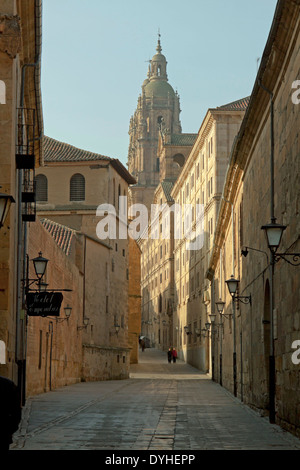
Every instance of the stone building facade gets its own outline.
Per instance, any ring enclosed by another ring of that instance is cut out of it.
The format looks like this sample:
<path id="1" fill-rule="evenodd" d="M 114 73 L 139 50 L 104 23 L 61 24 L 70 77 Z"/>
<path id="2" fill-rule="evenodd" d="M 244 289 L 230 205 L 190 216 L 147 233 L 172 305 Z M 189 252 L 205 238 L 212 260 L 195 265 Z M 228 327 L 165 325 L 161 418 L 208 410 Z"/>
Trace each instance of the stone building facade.
<path id="1" fill-rule="evenodd" d="M 0 179 L 1 191 L 14 197 L 16 203 L 12 205 L 4 226 L 0 230 L 0 333 L 1 349 L 6 357 L 1 357 L 0 374 L 12 379 L 19 387 L 23 399 L 25 392 L 23 385 L 25 370 L 25 319 L 24 315 L 25 299 L 22 281 L 26 264 L 27 245 L 26 238 L 28 221 L 34 219 L 34 203 L 32 202 L 34 169 L 40 165 L 43 157 L 42 143 L 39 138 L 43 131 L 43 121 L 41 101 L 40 73 L 41 43 L 41 1 L 0 0 L 0 127 L 1 131 L 0 142 Z M 23 132 L 27 127 L 27 134 Z"/>
<path id="2" fill-rule="evenodd" d="M 48 261 L 46 273 L 43 279 L 47 284 L 47 290 L 69 290 L 66 292 L 62 292 L 63 298 L 59 316 L 36 317 L 28 315 L 26 329 L 26 397 L 30 396 L 82 381 L 82 340 L 83 330 L 77 328 L 82 326 L 83 296 L 84 279 L 82 266 L 83 262 L 83 240 L 73 231 L 67 227 L 55 224 L 47 219 L 30 224 L 29 230 L 28 267 L 29 279 L 36 278 L 32 261 L 42 249 L 42 254 Z M 69 319 L 65 316 L 64 307 L 71 307 L 72 309 Z M 32 284 L 31 288 L 36 289 Z"/>
<path id="3" fill-rule="evenodd" d="M 299 253 L 299 164 L 300 146 L 299 134 L 300 124 L 299 101 L 300 55 L 300 3 L 291 1 L 279 1 L 246 114 L 232 152 L 226 177 L 207 274 L 211 293 L 211 313 L 217 314 L 215 303 L 220 297 L 225 303 L 223 316 L 218 315 L 212 326 L 212 353 L 214 366 L 213 377 L 249 405 L 261 411 L 282 426 L 300 436 L 299 392 L 299 352 L 297 348 L 300 332 L 299 267 L 289 264 L 297 261 L 290 255 L 277 259 L 272 269 L 272 256 L 261 228 L 272 221 L 286 226 L 277 253 Z M 242 298 L 233 302 L 225 283 L 232 275 L 240 281 L 238 295 Z"/>
<path id="4" fill-rule="evenodd" d="M 208 111 L 198 134 L 161 134 L 158 147 L 159 152 L 161 181 L 154 194 L 153 205 L 163 208 L 165 204 L 168 210 L 160 212 L 157 217 L 158 235 L 152 232 L 155 221 L 151 220 L 146 234 L 142 235 L 139 241 L 142 253 L 142 283 L 142 332 L 150 340 L 150 344 L 165 350 L 170 346 L 176 347 L 180 357 L 189 363 L 205 371 L 210 369 L 208 338 L 203 337 L 202 329 L 208 320 L 205 303 L 209 303 L 208 284 L 205 275 L 212 246 L 213 234 L 224 180 L 232 144 L 241 124 L 249 99 L 249 97 Z M 185 226 L 190 225 L 195 229 L 199 215 L 195 211 L 203 209 L 203 220 L 200 228 L 204 231 L 203 247 L 189 251 L 186 247 Z M 184 211 L 187 205 L 191 207 L 190 221 Z M 181 215 L 177 219 L 174 210 L 175 206 L 181 208 Z M 181 236 L 177 236 L 178 229 L 181 229 Z M 168 225 L 168 233 L 163 232 Z"/>
<path id="5" fill-rule="evenodd" d="M 174 259 L 174 287 L 175 291 L 174 328 L 175 343 L 180 357 L 197 368 L 208 372 L 210 368 L 208 335 L 205 331 L 205 325 L 208 320 L 207 309 L 211 299 L 209 294 L 207 281 L 205 275 L 213 242 L 213 238 L 223 186 L 232 144 L 241 124 L 249 99 L 246 98 L 217 108 L 208 110 L 187 160 L 172 190 L 171 195 L 175 203 L 181 208 L 182 216 L 175 224 Z M 189 247 L 189 239 L 193 244 L 197 240 L 195 247 Z M 193 231 L 196 235 L 191 236 L 189 230 Z M 181 236 L 176 236 L 177 231 L 181 232 Z"/>
<path id="6" fill-rule="evenodd" d="M 49 219 L 53 224 L 65 226 L 73 230 L 83 238 L 82 249 L 83 300 L 82 323 L 86 317 L 89 323 L 82 333 L 83 362 L 81 380 L 119 379 L 129 377 L 130 351 L 128 333 L 129 245 L 127 233 L 127 207 L 122 205 L 121 198 L 128 197 L 128 185 L 136 182 L 118 160 L 85 151 L 47 137 L 44 138 L 44 165 L 36 173 L 37 211 L 40 220 Z M 105 232 L 107 212 L 115 216 L 116 234 Z M 137 349 L 139 329 L 136 333 L 135 349 Z M 101 230 L 98 224 L 102 224 Z M 121 230 L 125 235 L 121 236 Z"/>
<path id="7" fill-rule="evenodd" d="M 129 260 L 128 264 L 129 268 L 128 305 L 128 335 L 129 347 L 131 348 L 130 357 L 130 363 L 134 364 L 138 363 L 139 353 L 138 355 L 139 347 L 139 338 L 141 334 L 141 251 L 136 241 L 129 237 L 128 241 L 129 245 L 128 250 L 129 255 Z"/>
<path id="8" fill-rule="evenodd" d="M 173 344 L 173 311 L 175 303 L 174 296 L 174 215 L 172 209 L 174 202 L 171 193 L 175 182 L 182 169 L 197 136 L 196 134 L 172 134 L 160 133 L 158 144 L 158 157 L 160 161 L 160 181 L 155 191 L 151 207 L 151 222 L 138 241 L 141 251 L 141 284 L 142 306 L 142 334 L 149 339 L 151 346 L 164 350 Z M 158 208 L 158 214 L 154 214 Z"/>

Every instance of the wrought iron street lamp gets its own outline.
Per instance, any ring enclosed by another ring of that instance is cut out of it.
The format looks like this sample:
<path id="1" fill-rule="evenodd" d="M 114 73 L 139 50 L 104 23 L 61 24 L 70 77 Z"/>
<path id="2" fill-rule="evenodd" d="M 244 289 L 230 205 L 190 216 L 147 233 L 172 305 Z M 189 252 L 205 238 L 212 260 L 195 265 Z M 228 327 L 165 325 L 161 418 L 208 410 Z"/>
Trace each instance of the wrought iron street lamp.
<path id="1" fill-rule="evenodd" d="M 34 268 L 38 279 L 41 280 L 43 277 L 46 271 L 47 265 L 49 260 L 45 258 L 42 256 L 42 252 L 39 252 L 39 256 L 38 257 L 33 259 Z"/>
<path id="2" fill-rule="evenodd" d="M 234 278 L 233 274 L 231 277 L 231 278 L 225 281 L 227 285 L 229 292 L 233 300 L 233 302 L 236 301 L 240 301 L 245 304 L 250 304 L 251 306 L 251 295 L 247 296 L 240 296 L 236 294 L 238 289 L 239 283 L 240 281 Z"/>
<path id="3" fill-rule="evenodd" d="M 274 346 L 274 321 L 273 314 L 275 301 L 274 298 L 274 271 L 275 263 L 282 259 L 291 265 L 296 266 L 300 266 L 300 253 L 277 253 L 283 234 L 287 227 L 285 225 L 277 224 L 274 214 L 274 198 L 272 193 L 271 200 L 271 223 L 261 227 L 265 232 L 267 243 L 271 253 L 270 272 L 270 344 L 269 367 L 269 420 L 271 423 L 275 423 L 275 417 L 276 413 L 275 408 L 275 402 L 276 388 L 275 384 L 276 378 L 276 374 Z M 275 179 L 272 177 L 271 182 Z"/>
<path id="4" fill-rule="evenodd" d="M 276 252 L 280 244 L 281 240 L 284 230 L 286 230 L 286 226 L 277 223 L 273 221 L 269 224 L 265 225 L 260 228 L 265 231 L 267 242 L 269 249 L 274 253 Z"/>
<path id="5" fill-rule="evenodd" d="M 87 329 L 87 327 L 89 324 L 89 318 L 85 317 L 83 320 L 83 325 L 81 326 L 77 326 L 77 330 L 79 331 L 80 330 Z"/>
<path id="6" fill-rule="evenodd" d="M 65 315 L 67 319 L 70 318 L 71 313 L 72 311 L 72 307 L 71 307 L 68 305 L 65 307 L 64 308 Z"/>
<path id="7" fill-rule="evenodd" d="M 225 306 L 225 302 L 220 299 L 220 300 L 216 302 L 216 304 L 217 310 L 219 314 L 222 314 Z"/>
<path id="8" fill-rule="evenodd" d="M 72 309 L 73 308 L 68 305 L 65 308 L 64 306 L 65 318 L 56 318 L 56 323 L 61 323 L 65 321 L 67 321 L 68 322 L 71 315 Z"/>
<path id="9" fill-rule="evenodd" d="M 15 203 L 15 201 L 13 197 L 5 193 L 0 193 L 0 228 L 4 226 L 4 223 L 12 203 Z"/>
<path id="10" fill-rule="evenodd" d="M 284 225 L 278 224 L 274 221 L 277 219 L 273 219 L 271 223 L 263 226 L 260 228 L 265 231 L 267 243 L 272 255 L 272 263 L 278 262 L 281 259 L 294 266 L 300 266 L 300 253 L 278 253 L 277 251 L 281 242 L 283 234 L 287 227 Z M 286 258 L 292 257 L 292 260 Z"/>
<path id="11" fill-rule="evenodd" d="M 232 274 L 231 278 L 225 281 L 227 285 L 230 294 L 232 298 L 232 312 L 234 332 L 233 333 L 233 342 L 234 340 L 233 349 L 233 378 L 234 392 L 234 396 L 237 396 L 237 375 L 236 354 L 236 340 L 235 311 L 235 303 L 240 301 L 245 304 L 251 304 L 251 295 L 247 296 L 241 296 L 237 295 L 238 288 L 240 280 L 234 278 Z"/>

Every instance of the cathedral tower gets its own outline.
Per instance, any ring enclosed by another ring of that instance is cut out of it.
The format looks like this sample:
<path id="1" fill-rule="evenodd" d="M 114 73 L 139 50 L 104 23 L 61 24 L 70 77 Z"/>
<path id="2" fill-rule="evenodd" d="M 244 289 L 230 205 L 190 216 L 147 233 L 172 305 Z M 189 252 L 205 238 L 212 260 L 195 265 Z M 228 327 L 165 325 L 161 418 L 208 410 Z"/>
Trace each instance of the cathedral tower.
<path id="1" fill-rule="evenodd" d="M 153 57 L 149 65 L 148 75 L 142 85 L 142 92 L 138 99 L 137 109 L 131 118 L 129 131 L 130 139 L 128 155 L 128 166 L 129 172 L 137 179 L 137 184 L 131 187 L 131 203 L 140 203 L 144 204 L 149 208 L 156 188 L 159 183 L 159 160 L 157 154 L 159 132 L 166 133 L 177 134 L 181 134 L 181 125 L 179 117 L 180 113 L 180 103 L 179 96 L 168 82 L 167 71 L 167 62 L 165 57 L 162 53 L 161 43 L 159 35 L 156 53 Z"/>

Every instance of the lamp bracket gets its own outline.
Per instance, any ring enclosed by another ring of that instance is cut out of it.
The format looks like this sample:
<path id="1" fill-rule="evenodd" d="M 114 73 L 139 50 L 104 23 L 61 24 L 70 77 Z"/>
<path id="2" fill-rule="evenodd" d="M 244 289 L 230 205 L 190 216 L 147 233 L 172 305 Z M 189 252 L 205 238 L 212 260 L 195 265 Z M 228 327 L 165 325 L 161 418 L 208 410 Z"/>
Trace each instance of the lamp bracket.
<path id="1" fill-rule="evenodd" d="M 275 262 L 277 262 L 281 259 L 282 259 L 288 263 L 293 266 L 299 266 L 300 264 L 300 253 L 276 253 L 275 252 L 274 257 Z M 292 261 L 286 258 L 287 257 L 292 257 Z"/>
<path id="2" fill-rule="evenodd" d="M 233 297 L 233 300 L 236 300 L 238 303 L 239 301 L 244 304 L 248 304 L 252 305 L 251 299 L 251 295 L 247 296 L 239 296 L 237 295 Z"/>

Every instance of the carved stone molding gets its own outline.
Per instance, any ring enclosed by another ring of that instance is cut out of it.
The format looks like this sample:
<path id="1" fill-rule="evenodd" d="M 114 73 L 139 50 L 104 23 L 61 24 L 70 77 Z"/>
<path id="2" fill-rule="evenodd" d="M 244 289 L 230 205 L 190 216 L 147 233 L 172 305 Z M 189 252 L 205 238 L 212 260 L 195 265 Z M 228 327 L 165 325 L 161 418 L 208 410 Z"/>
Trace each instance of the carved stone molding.
<path id="1" fill-rule="evenodd" d="M 4 15 L 0 15 L 0 51 L 5 53 L 11 58 L 15 58 L 19 52 L 21 47 L 21 34 L 20 17 L 16 15 L 14 16 Z"/>

